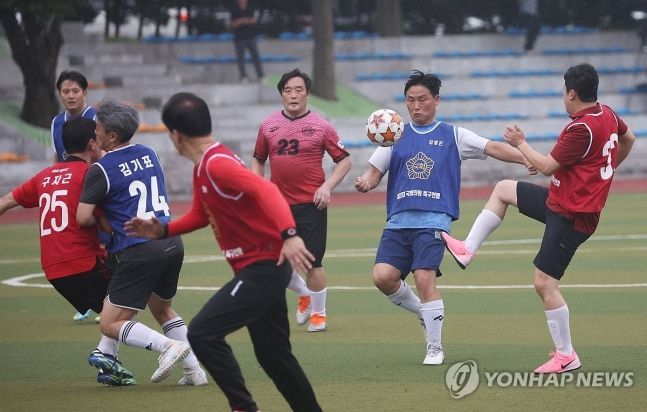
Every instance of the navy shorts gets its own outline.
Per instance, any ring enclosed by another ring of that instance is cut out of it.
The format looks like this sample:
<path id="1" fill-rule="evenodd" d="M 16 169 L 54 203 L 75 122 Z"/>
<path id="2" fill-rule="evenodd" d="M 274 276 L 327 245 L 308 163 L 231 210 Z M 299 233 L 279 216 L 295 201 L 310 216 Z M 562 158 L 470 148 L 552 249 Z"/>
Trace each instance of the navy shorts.
<path id="1" fill-rule="evenodd" d="M 540 249 L 533 262 L 536 268 L 557 280 L 562 278 L 577 248 L 591 236 L 575 230 L 572 221 L 565 217 L 550 210 L 546 205 L 546 200 L 548 196 L 548 188 L 524 182 L 517 182 L 517 201 L 519 212 L 529 217 L 545 224 L 545 228 Z"/>
<path id="2" fill-rule="evenodd" d="M 153 240 L 137 244 L 110 255 L 109 260 L 110 266 L 114 268 L 114 275 L 108 287 L 107 294 L 111 303 L 116 306 L 139 310 L 144 310 L 152 293 L 156 294 L 163 300 L 171 300 L 176 294 L 179 275 L 182 266 L 184 254 L 183 244 L 180 237 L 173 237 L 164 239 Z"/>
<path id="3" fill-rule="evenodd" d="M 95 266 L 89 271 L 69 276 L 53 279 L 50 282 L 57 292 L 63 296 L 80 313 L 85 313 L 88 309 L 92 309 L 95 313 L 101 313 L 103 306 L 103 302 L 106 295 L 107 288 L 111 279 L 112 275 L 101 259 L 97 258 Z"/>
<path id="4" fill-rule="evenodd" d="M 306 203 L 304 204 L 295 204 L 290 206 L 292 214 L 297 226 L 297 233 L 303 240 L 307 249 L 314 255 L 315 259 L 313 263 L 314 268 L 322 267 L 322 261 L 326 250 L 327 232 L 327 208 L 319 209 L 312 203 Z"/>
<path id="5" fill-rule="evenodd" d="M 440 267 L 444 251 L 444 244 L 440 238 L 439 230 L 434 229 L 384 229 L 376 255 L 375 263 L 387 263 L 399 269 L 401 274 L 401 279 L 405 279 L 410 273 L 418 269 L 427 269 L 436 271 L 437 276 L 441 276 Z"/>

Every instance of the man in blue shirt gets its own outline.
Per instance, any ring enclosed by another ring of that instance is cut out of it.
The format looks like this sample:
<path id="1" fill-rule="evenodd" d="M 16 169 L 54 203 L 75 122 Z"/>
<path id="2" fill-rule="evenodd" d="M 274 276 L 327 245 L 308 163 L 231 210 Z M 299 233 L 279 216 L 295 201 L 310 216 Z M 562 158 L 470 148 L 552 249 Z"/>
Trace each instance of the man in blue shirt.
<path id="1" fill-rule="evenodd" d="M 445 246 L 438 231 L 450 232 L 451 222 L 459 218 L 460 168 L 462 159 L 485 159 L 489 156 L 508 162 L 527 164 L 518 150 L 506 144 L 488 140 L 466 129 L 434 120 L 440 99 L 439 91 L 442 81 L 435 75 L 414 71 L 407 81 L 404 90 L 406 105 L 411 118 L 397 144 L 389 147 L 378 147 L 369 160 L 369 167 L 362 176 L 355 178 L 355 189 L 364 193 L 376 188 L 385 174 L 389 172 L 387 191 L 387 222 L 377 251 L 373 273 L 374 284 L 392 303 L 415 314 L 423 326 L 427 343 L 427 351 L 422 365 L 440 365 L 445 361 L 441 342 L 441 334 L 444 315 L 444 304 L 436 285 L 436 277 L 441 276 L 440 267 Z M 410 272 L 414 273 L 418 297 L 404 281 Z"/>
<path id="2" fill-rule="evenodd" d="M 126 236 L 124 223 L 134 217 L 149 219 L 153 217 L 166 224 L 171 218 L 163 171 L 156 152 L 148 147 L 130 142 L 139 125 L 138 113 L 132 106 L 115 100 L 105 100 L 98 106 L 96 137 L 106 155 L 88 169 L 77 212 L 77 220 L 82 227 L 96 224 L 95 207 L 101 208 L 113 231 L 113 239 L 108 247 L 109 255 L 108 263 L 114 271 L 108 287 L 100 321 L 100 330 L 106 335 L 129 345 L 160 352 L 159 367 L 150 379 L 154 383 L 160 382 L 168 377 L 175 365 L 181 362 L 184 368 L 184 375 L 177 384 L 183 385 L 203 385 L 207 383 L 206 373 L 201 369 L 187 341 L 187 328 L 185 322 L 172 308 L 171 303 L 175 293 L 184 255 L 182 240 L 177 236 L 154 240 Z M 163 335 L 132 319 L 140 310 L 144 310 L 147 306 L 164 331 Z"/>
<path id="3" fill-rule="evenodd" d="M 63 143 L 62 134 L 62 128 L 64 123 L 73 118 L 81 116 L 95 121 L 95 110 L 87 104 L 87 92 L 88 82 L 85 76 L 79 72 L 71 70 L 64 70 L 60 74 L 56 83 L 60 98 L 65 110 L 54 117 L 52 120 L 50 129 L 51 133 L 52 147 L 54 151 L 54 163 L 66 160 L 67 156 Z M 82 322 L 91 316 L 93 312 L 90 308 L 86 313 L 81 313 L 77 312 L 73 317 L 75 321 Z M 101 241 L 104 243 L 109 239 L 103 234 Z M 99 321 L 99 316 L 94 320 Z"/>

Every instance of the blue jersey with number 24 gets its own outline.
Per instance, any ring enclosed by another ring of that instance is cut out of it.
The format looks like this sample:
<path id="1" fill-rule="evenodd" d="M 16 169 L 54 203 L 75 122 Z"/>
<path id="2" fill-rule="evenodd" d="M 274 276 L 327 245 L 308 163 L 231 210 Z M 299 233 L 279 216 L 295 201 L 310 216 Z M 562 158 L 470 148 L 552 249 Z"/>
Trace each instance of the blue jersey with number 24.
<path id="1" fill-rule="evenodd" d="M 138 243 L 145 243 L 149 239 L 126 236 L 123 227 L 125 222 L 136 216 L 145 219 L 155 217 L 162 223 L 170 222 L 170 213 L 165 186 L 164 174 L 157 155 L 155 151 L 145 146 L 134 144 L 108 152 L 98 163 L 106 177 L 108 185 L 107 195 L 102 207 L 111 226 L 114 234 L 113 242 L 108 249 L 113 253 Z"/>

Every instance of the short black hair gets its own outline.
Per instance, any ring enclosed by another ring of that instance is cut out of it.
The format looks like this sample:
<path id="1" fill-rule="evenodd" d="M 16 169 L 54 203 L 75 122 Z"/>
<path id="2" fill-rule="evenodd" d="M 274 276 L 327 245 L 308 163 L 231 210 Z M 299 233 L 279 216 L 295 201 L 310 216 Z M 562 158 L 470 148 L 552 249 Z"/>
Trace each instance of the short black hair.
<path id="1" fill-rule="evenodd" d="M 84 91 L 87 90 L 88 85 L 88 81 L 84 75 L 77 71 L 71 70 L 63 70 L 60 74 L 56 83 L 56 87 L 60 93 L 62 83 L 67 80 L 77 83 Z"/>
<path id="2" fill-rule="evenodd" d="M 289 72 L 283 74 L 277 85 L 277 89 L 281 95 L 286 83 L 291 79 L 295 77 L 301 77 L 305 84 L 306 90 L 309 94 L 312 86 L 312 81 L 310 77 L 306 73 L 302 72 L 299 68 L 295 68 L 295 69 Z"/>
<path id="3" fill-rule="evenodd" d="M 64 123 L 62 127 L 62 139 L 65 150 L 68 154 L 81 153 L 85 151 L 89 140 L 96 138 L 95 130 L 96 128 L 96 123 L 91 119 L 80 116 L 71 119 Z"/>
<path id="4" fill-rule="evenodd" d="M 208 106 L 204 100 L 193 93 L 183 92 L 173 95 L 164 105 L 162 111 L 162 120 L 165 126 L 171 131 L 175 130 L 189 137 L 199 137 L 209 135 L 212 131 L 212 125 L 211 118 Z"/>
<path id="5" fill-rule="evenodd" d="M 416 85 L 420 85 L 426 87 L 430 92 L 434 96 L 438 96 L 441 85 L 441 80 L 437 75 L 429 73 L 424 73 L 418 70 L 413 70 L 407 81 L 405 85 L 404 91 L 405 97 L 409 88 Z"/>
<path id="6" fill-rule="evenodd" d="M 564 75 L 565 85 L 566 91 L 575 90 L 579 98 L 583 102 L 596 102 L 598 89 L 599 79 L 598 75 L 595 69 L 591 64 L 583 63 L 569 68 Z"/>

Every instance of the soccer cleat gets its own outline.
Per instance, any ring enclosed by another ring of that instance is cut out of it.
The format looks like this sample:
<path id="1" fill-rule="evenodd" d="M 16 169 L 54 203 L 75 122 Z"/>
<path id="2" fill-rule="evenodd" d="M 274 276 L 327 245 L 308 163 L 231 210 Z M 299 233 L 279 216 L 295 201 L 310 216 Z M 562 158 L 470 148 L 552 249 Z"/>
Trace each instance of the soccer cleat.
<path id="1" fill-rule="evenodd" d="M 188 356 L 191 351 L 189 344 L 179 341 L 170 340 L 172 341 L 165 346 L 158 359 L 160 365 L 150 378 L 153 383 L 158 383 L 168 378 L 174 368 L 177 364 Z"/>
<path id="2" fill-rule="evenodd" d="M 296 325 L 303 325 L 307 323 L 310 318 L 311 312 L 311 296 L 299 296 L 297 305 L 296 318 Z"/>
<path id="3" fill-rule="evenodd" d="M 464 242 L 453 238 L 449 234 L 445 232 L 441 232 L 441 236 L 446 248 L 452 256 L 458 265 L 463 269 L 467 267 L 475 257 L 475 253 L 469 252 L 465 247 Z"/>
<path id="4" fill-rule="evenodd" d="M 178 385 L 184 386 L 185 385 L 199 386 L 206 385 L 208 382 L 206 374 L 204 370 L 200 366 L 196 366 L 196 367 L 189 370 L 184 370 L 184 376 L 178 381 Z"/>
<path id="5" fill-rule="evenodd" d="M 439 365 L 443 364 L 444 360 L 444 353 L 441 346 L 435 346 L 431 344 L 427 344 L 427 350 L 426 355 L 423 361 L 423 365 Z"/>
<path id="6" fill-rule="evenodd" d="M 85 313 L 81 314 L 83 313 L 78 312 L 73 316 L 74 321 L 78 322 L 82 322 L 88 319 L 93 313 L 94 312 L 90 309 L 88 309 Z"/>
<path id="7" fill-rule="evenodd" d="M 581 363 L 578 356 L 574 350 L 570 356 L 563 355 L 557 352 L 550 352 L 551 359 L 534 370 L 535 373 L 561 373 L 575 370 L 581 367 Z"/>
<path id="8" fill-rule="evenodd" d="M 88 363 L 100 370 L 100 374 L 108 374 L 123 378 L 133 378 L 133 374 L 121 364 L 121 362 L 112 355 L 102 353 L 102 352 L 97 349 L 92 351 L 88 358 Z"/>
<path id="9" fill-rule="evenodd" d="M 110 373 L 99 372 L 97 376 L 97 381 L 100 383 L 112 386 L 128 386 L 135 385 L 136 381 L 131 377 L 127 377 L 114 374 Z"/>
<path id="10" fill-rule="evenodd" d="M 309 320 L 309 324 L 307 330 L 309 332 L 318 332 L 325 331 L 327 328 L 326 316 L 315 313 L 310 316 Z"/>

